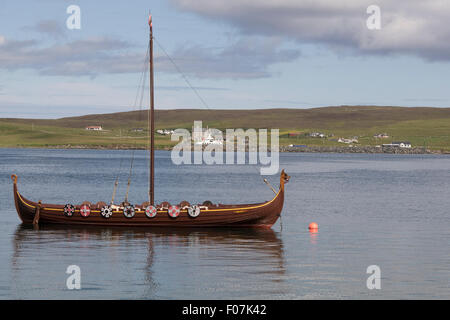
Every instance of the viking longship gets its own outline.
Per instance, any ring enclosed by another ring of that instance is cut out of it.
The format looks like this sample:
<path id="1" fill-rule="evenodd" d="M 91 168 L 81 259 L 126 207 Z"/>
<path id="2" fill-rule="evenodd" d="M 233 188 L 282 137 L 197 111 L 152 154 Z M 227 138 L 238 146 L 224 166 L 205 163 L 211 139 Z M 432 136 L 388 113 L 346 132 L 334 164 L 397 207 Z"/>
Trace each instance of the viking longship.
<path id="1" fill-rule="evenodd" d="M 172 204 L 165 202 L 155 205 L 154 196 L 154 116 L 153 37 L 151 15 L 149 21 L 149 84 L 150 88 L 149 131 L 150 146 L 149 151 L 150 155 L 149 168 L 150 166 L 148 200 L 138 205 L 133 205 L 125 201 L 119 204 L 100 202 L 93 204 L 89 202 L 84 202 L 78 205 L 69 203 L 63 204 L 52 204 L 32 201 L 23 196 L 18 190 L 18 177 L 14 173 L 12 176 L 15 207 L 20 218 L 24 224 L 50 224 L 69 225 L 125 227 L 256 227 L 270 228 L 280 216 L 283 207 L 285 183 L 291 178 L 282 170 L 280 177 L 280 182 L 278 190 L 272 189 L 276 195 L 271 200 L 262 203 L 230 205 L 216 204 L 209 201 L 192 205 L 188 201 L 183 201 L 178 204 Z"/>

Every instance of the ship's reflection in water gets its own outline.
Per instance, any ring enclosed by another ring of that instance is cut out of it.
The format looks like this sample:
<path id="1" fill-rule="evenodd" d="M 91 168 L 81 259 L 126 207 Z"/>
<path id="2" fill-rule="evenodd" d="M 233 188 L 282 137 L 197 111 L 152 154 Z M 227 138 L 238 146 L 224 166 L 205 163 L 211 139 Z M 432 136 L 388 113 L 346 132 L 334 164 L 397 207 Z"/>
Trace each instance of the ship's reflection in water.
<path id="1" fill-rule="evenodd" d="M 285 268 L 283 242 L 277 233 L 272 230 L 246 229 L 134 229 L 51 226 L 39 226 L 39 230 L 31 227 L 19 226 L 14 234 L 14 248 L 11 263 L 11 296 L 19 298 L 35 297 L 64 299 L 89 298 L 100 299 L 121 298 L 203 299 L 274 298 L 283 296 L 283 283 Z M 81 270 L 81 290 L 69 290 L 66 286 L 66 270 L 69 265 L 78 265 Z"/>

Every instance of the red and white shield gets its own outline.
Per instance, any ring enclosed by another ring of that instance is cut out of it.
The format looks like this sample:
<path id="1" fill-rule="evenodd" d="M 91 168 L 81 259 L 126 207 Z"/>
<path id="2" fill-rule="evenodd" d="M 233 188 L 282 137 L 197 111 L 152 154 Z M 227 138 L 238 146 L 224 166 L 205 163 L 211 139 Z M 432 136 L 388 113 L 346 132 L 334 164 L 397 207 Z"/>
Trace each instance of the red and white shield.
<path id="1" fill-rule="evenodd" d="M 156 216 L 157 212 L 157 208 L 151 205 L 150 205 L 145 208 L 145 213 L 148 218 L 152 218 Z"/>
<path id="2" fill-rule="evenodd" d="M 88 217 L 90 214 L 90 206 L 86 204 L 85 204 L 80 207 L 80 214 L 84 217 Z"/>
<path id="3" fill-rule="evenodd" d="M 180 212 L 180 207 L 176 205 L 172 206 L 169 206 L 168 211 L 168 213 L 170 217 L 175 218 L 179 216 Z"/>

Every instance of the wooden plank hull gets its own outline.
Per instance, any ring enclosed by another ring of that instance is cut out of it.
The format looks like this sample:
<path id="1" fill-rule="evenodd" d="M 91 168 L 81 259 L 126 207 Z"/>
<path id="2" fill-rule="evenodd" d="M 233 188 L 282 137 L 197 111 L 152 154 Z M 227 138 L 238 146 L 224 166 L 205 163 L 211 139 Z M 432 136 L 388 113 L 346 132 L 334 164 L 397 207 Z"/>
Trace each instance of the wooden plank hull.
<path id="1" fill-rule="evenodd" d="M 272 200 L 263 203 L 236 205 L 212 205 L 202 208 L 200 215 L 194 218 L 188 215 L 187 209 L 182 209 L 178 217 L 174 218 L 168 215 L 167 209 L 159 208 L 156 216 L 152 218 L 147 217 L 143 208 L 137 206 L 134 217 L 130 218 L 125 217 L 121 210 L 113 211 L 111 218 L 104 218 L 101 214 L 101 205 L 91 205 L 91 214 L 87 217 L 83 217 L 80 213 L 80 205 L 75 206 L 75 213 L 70 217 L 64 215 L 64 205 L 59 205 L 33 202 L 27 199 L 20 194 L 17 187 L 17 176 L 13 175 L 12 177 L 14 184 L 13 189 L 16 209 L 19 216 L 24 224 L 55 224 L 97 226 L 126 227 L 256 227 L 269 228 L 276 222 L 282 211 L 284 199 L 284 177 L 277 194 Z"/>

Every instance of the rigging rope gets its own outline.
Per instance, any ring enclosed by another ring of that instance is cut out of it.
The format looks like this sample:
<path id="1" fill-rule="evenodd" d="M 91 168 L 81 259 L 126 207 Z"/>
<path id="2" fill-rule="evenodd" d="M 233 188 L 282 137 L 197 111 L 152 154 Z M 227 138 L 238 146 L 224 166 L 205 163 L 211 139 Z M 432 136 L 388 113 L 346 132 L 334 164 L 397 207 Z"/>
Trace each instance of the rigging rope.
<path id="1" fill-rule="evenodd" d="M 209 111 L 212 111 L 209 107 L 205 100 L 203 99 L 193 85 L 192 85 L 187 77 L 181 70 L 175 62 L 163 47 L 155 37 L 154 36 L 154 40 L 158 46 L 169 60 L 174 66 L 177 71 L 182 77 L 189 87 L 191 88 L 202 103 Z M 254 167 L 257 172 L 259 168 Z M 263 181 L 266 182 L 267 180 L 263 178 Z"/>
<path id="2" fill-rule="evenodd" d="M 135 149 L 133 149 L 132 154 L 130 168 L 128 180 L 126 193 L 124 203 L 127 203 L 128 205 L 128 198 L 129 190 L 131 182 L 132 171 L 134 159 L 134 155 Z"/>
<path id="3" fill-rule="evenodd" d="M 144 61 L 144 65 L 143 70 L 140 75 L 138 86 L 135 97 L 133 106 L 132 107 L 134 111 L 138 105 L 138 98 L 140 93 L 140 98 L 138 116 L 138 120 L 142 120 L 139 117 L 141 113 L 142 109 L 142 105 L 144 96 L 146 80 L 147 70 L 148 72 L 148 67 L 147 63 L 149 55 L 149 47 L 148 45 L 146 55 Z M 134 159 L 134 155 L 136 148 L 137 142 L 137 138 L 135 138 L 133 151 L 131 156 L 130 169 L 128 177 L 127 192 L 126 190 L 125 202 L 129 201 L 128 200 L 128 195 L 131 182 L 132 172 Z M 122 157 L 120 164 L 119 170 L 114 184 L 113 193 L 111 201 L 111 206 L 114 202 L 119 181 L 119 177 L 122 167 L 123 158 Z"/>
<path id="4" fill-rule="evenodd" d="M 208 110 L 211 110 L 208 105 L 195 88 L 196 87 L 193 87 L 185 74 L 183 73 L 175 62 L 166 51 L 154 36 L 154 39 L 159 48 L 160 48 L 167 57 L 172 64 L 173 64 L 176 69 L 181 75 L 190 88 L 192 89 L 199 99 Z"/>
<path id="5" fill-rule="evenodd" d="M 114 203 L 114 201 L 117 189 L 119 176 L 120 175 L 121 167 L 122 169 L 123 158 L 121 158 L 120 164 L 116 179 L 114 185 L 112 197 L 110 205 L 113 205 Z"/>
<path id="6" fill-rule="evenodd" d="M 144 95 L 148 69 L 148 65 L 149 51 L 149 46 L 148 46 L 146 55 L 144 61 L 144 70 L 142 71 L 138 89 L 136 94 L 135 101 L 133 108 L 137 108 L 137 101 L 140 93 L 139 109 L 138 114 L 138 124 L 140 119 L 141 120 Z M 135 151 L 137 147 L 137 136 L 134 142 L 134 146 L 132 152 L 130 164 L 130 167 L 126 192 L 124 203 L 128 203 L 128 196 L 132 178 L 134 158 L 135 158 Z"/>

